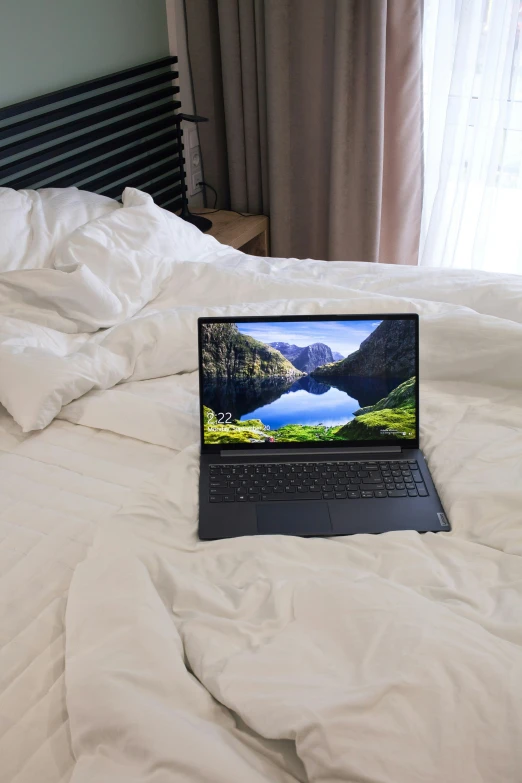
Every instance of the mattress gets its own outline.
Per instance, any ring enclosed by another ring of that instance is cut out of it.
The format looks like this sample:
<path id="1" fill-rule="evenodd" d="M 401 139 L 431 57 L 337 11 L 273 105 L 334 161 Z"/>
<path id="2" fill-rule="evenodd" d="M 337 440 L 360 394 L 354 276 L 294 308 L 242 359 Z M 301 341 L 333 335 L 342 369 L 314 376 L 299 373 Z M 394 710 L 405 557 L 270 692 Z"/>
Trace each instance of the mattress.
<path id="1" fill-rule="evenodd" d="M 75 568 L 83 559 L 93 539 L 94 529 L 124 504 L 130 493 L 172 457 L 172 452 L 165 447 L 148 444 L 112 433 L 57 421 L 44 431 L 24 434 L 4 409 L 0 409 L 0 780 L 11 783 L 53 783 L 70 780 L 74 763 L 70 742 L 64 682 L 65 628 L 64 622 L 68 588 Z"/>

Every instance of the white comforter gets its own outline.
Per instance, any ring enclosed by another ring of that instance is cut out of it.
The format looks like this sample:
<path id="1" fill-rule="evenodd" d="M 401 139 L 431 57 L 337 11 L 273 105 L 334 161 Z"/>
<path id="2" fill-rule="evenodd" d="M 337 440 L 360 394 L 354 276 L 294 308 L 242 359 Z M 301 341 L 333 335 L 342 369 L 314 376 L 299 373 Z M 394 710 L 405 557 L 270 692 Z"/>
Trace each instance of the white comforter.
<path id="1" fill-rule="evenodd" d="M 522 759 L 522 278 L 344 263 L 256 259 L 222 248 L 206 237 L 196 251 L 176 248 L 177 225 L 134 191 L 123 208 L 89 222 L 58 248 L 54 268 L 8 273 L 0 279 L 0 400 L 26 431 L 45 426 L 55 417 L 181 450 L 99 530 L 91 553 L 74 574 L 67 610 L 66 686 L 72 745 L 77 760 L 73 783 L 288 781 L 389 783 L 520 782 Z M 422 536 L 409 532 L 319 540 L 272 536 L 201 544 L 196 536 L 198 463 L 196 318 L 205 314 L 402 312 L 421 314 L 421 442 L 454 532 Z"/>

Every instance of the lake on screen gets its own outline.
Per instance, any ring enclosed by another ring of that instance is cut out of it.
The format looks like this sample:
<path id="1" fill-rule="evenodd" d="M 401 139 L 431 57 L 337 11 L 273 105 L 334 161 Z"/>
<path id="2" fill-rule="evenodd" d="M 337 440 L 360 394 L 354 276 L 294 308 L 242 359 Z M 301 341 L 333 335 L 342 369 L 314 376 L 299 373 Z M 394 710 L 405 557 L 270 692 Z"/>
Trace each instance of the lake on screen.
<path id="1" fill-rule="evenodd" d="M 316 425 L 333 426 L 346 423 L 361 406 L 357 400 L 351 397 L 345 392 L 332 386 L 316 383 L 314 393 L 301 387 L 299 381 L 274 401 L 261 406 L 242 416 L 242 420 L 253 419 L 259 419 L 273 430 L 288 424 Z"/>
<path id="2" fill-rule="evenodd" d="M 335 384 L 320 382 L 309 375 L 295 380 L 286 378 L 270 377 L 235 380 L 227 379 L 205 382 L 202 402 L 215 412 L 239 420 L 259 419 L 273 430 L 289 424 L 336 426 L 351 420 L 355 412 L 361 407 L 372 405 L 385 397 L 400 383 L 401 379 L 383 378 L 371 378 L 356 376 L 335 378 Z"/>

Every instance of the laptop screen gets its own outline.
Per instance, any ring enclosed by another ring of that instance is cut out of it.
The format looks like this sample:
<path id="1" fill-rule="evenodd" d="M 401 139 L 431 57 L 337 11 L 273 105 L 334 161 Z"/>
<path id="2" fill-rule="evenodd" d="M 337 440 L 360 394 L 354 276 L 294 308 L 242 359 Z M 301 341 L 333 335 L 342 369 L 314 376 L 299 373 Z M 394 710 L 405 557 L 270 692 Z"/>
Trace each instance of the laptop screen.
<path id="1" fill-rule="evenodd" d="M 418 388 L 418 315 L 275 317 L 271 318 L 199 319 L 199 342 L 202 445 L 209 446 L 253 448 L 276 448 L 286 446 L 325 446 L 399 444 L 413 446 L 418 440 Z"/>

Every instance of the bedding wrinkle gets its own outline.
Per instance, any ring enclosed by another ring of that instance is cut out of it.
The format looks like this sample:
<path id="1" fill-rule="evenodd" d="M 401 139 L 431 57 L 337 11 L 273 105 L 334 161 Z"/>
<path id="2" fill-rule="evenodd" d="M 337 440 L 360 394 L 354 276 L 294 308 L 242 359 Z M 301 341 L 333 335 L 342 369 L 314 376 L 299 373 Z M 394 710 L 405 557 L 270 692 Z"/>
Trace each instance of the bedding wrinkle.
<path id="1" fill-rule="evenodd" d="M 303 540 L 277 536 L 200 544 L 195 537 L 198 451 L 195 445 L 180 452 L 98 533 L 96 548 L 75 574 L 69 600 L 67 634 L 74 667 L 68 671 L 74 687 L 69 693 L 69 712 L 77 715 L 83 688 L 74 675 L 78 662 L 103 683 L 107 678 L 91 659 L 82 635 L 89 632 L 116 666 L 119 653 L 103 642 L 105 622 L 110 626 L 122 611 L 105 598 L 116 588 L 111 567 L 104 566 L 104 583 L 100 582 L 99 563 L 116 559 L 124 536 L 129 556 L 144 564 L 150 575 L 149 586 L 172 611 L 172 626 L 178 628 L 184 647 L 180 659 L 214 698 L 274 749 L 282 742 L 293 742 L 310 780 L 432 781 L 491 780 L 497 777 L 517 783 L 520 755 L 518 739 L 521 720 L 516 694 L 522 684 L 522 666 L 519 612 L 521 589 L 519 556 L 509 552 L 511 538 L 520 544 L 520 503 L 507 500 L 495 533 L 499 548 L 486 544 L 498 506 L 487 480 L 493 462 L 476 459 L 482 414 L 495 421 L 496 398 L 503 400 L 502 423 L 489 436 L 500 452 L 504 437 L 505 399 L 519 403 L 515 393 L 496 387 L 437 381 L 423 385 L 441 430 L 452 434 L 427 449 L 430 466 L 449 486 L 446 497 L 455 532 L 449 536 L 402 533 L 329 540 Z M 150 413 L 178 387 L 179 376 L 155 382 Z M 504 472 L 511 481 L 517 455 L 510 449 L 494 479 L 502 490 Z M 101 736 L 104 724 L 98 713 L 81 711 L 81 722 Z M 168 759 L 171 770 L 190 761 L 178 742 Z M 153 706 L 166 674 L 160 666 L 147 698 Z M 96 613 L 89 602 L 94 590 L 104 602 Z M 483 487 L 479 503 L 465 488 Z M 119 698 L 134 705 L 135 694 L 131 688 Z M 193 704 L 176 701 L 177 707 L 192 715 Z M 193 763 L 193 779 L 204 779 L 201 767 Z M 170 623 L 164 614 L 157 626 L 166 633 Z M 292 769 L 284 753 L 279 762 L 283 769 Z M 291 596 L 291 623 L 285 620 Z M 137 730 L 124 722 L 124 732 Z M 265 584 L 273 585 L 273 592 L 265 593 Z M 516 716 L 504 722 L 508 710 Z"/>
<path id="2" fill-rule="evenodd" d="M 114 434 L 58 421 L 44 431 L 24 435 L 6 412 L 0 409 L 0 629 L 0 779 L 4 783 L 55 783 L 70 780 L 75 765 L 68 728 L 68 716 L 65 701 L 65 611 L 68 588 L 76 565 L 84 559 L 91 544 L 96 526 L 119 509 L 130 495 L 172 455 L 171 450 Z"/>
<path id="3" fill-rule="evenodd" d="M 312 783 L 519 783 L 522 766 L 522 482 L 522 277 L 361 263 L 256 258 L 224 246 L 156 206 L 147 195 L 128 188 L 122 205 L 78 222 L 53 245 L 58 230 L 41 242 L 31 269 L 27 237 L 46 237 L 41 208 L 47 195 L 15 197 L 11 235 L 21 240 L 0 281 L 0 565 L 0 652 L 2 752 L 10 782 L 133 783 L 293 783 L 306 780 Z M 197 320 L 198 316 L 417 312 L 420 317 L 421 443 L 453 532 L 421 535 L 409 531 L 322 540 L 279 536 L 248 537 L 202 543 L 197 538 L 199 455 Z"/>

